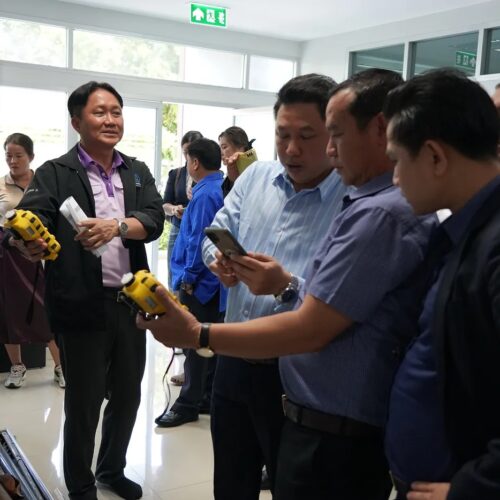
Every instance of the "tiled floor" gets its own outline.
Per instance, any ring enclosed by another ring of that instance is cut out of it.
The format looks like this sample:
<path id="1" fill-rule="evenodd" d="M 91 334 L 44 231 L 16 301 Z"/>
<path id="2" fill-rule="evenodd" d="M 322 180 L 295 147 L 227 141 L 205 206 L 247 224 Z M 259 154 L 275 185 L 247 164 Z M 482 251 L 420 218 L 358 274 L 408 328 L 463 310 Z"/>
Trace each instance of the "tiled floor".
<path id="1" fill-rule="evenodd" d="M 201 416 L 200 420 L 174 429 L 159 429 L 154 424 L 154 419 L 164 409 L 165 395 L 161 379 L 172 351 L 158 344 L 150 337 L 148 341 L 148 361 L 142 387 L 143 396 L 132 438 L 128 451 L 126 472 L 127 476 L 143 485 L 144 500 L 212 500 L 212 474 L 213 462 L 209 426 L 209 416 Z M 53 362 L 49 359 L 46 368 L 29 370 L 25 387 L 17 390 L 9 390 L 2 387 L 6 374 L 0 374 L 0 428 L 8 428 L 15 436 L 18 443 L 45 484 L 56 500 L 67 499 L 62 472 L 62 434 L 64 390 L 58 388 L 52 381 Z M 182 356 L 176 356 L 170 374 L 181 371 Z M 97 493 L 100 499 L 117 499 L 114 494 L 101 490 Z M 270 492 L 262 492 L 260 500 L 271 499 Z M 178 388 L 171 387 L 173 401 L 178 393 Z"/>

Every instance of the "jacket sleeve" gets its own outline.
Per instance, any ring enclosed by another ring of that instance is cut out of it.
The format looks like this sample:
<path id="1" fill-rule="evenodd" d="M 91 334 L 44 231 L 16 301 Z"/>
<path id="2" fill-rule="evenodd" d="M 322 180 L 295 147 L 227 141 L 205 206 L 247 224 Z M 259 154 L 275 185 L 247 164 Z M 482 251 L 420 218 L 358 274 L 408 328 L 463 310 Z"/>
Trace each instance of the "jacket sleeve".
<path id="1" fill-rule="evenodd" d="M 159 238 L 163 231 L 165 219 L 164 215 L 162 198 L 156 187 L 154 179 L 146 165 L 141 162 L 134 162 L 136 168 L 140 171 L 141 185 L 137 198 L 136 209 L 128 212 L 125 217 L 133 217 L 140 221 L 144 227 L 147 233 L 146 238 L 139 243 L 147 243 Z M 125 240 L 124 246 L 129 247 L 134 244 L 134 240 Z"/>
<path id="2" fill-rule="evenodd" d="M 175 180 L 177 173 L 178 169 L 172 169 L 168 175 L 168 179 L 165 190 L 163 198 L 163 203 L 175 204 Z"/>
<path id="3" fill-rule="evenodd" d="M 204 239 L 204 228 L 210 226 L 218 207 L 216 199 L 210 196 L 205 196 L 191 202 L 189 209 L 190 210 L 189 217 L 188 233 L 186 235 L 185 262 L 184 273 L 182 279 L 184 283 L 194 284 L 198 281 L 199 277 L 206 268 L 202 259 L 202 250 L 201 246 Z"/>
<path id="4" fill-rule="evenodd" d="M 489 442 L 487 453 L 472 461 L 468 462 L 456 473 L 451 482 L 451 487 L 446 500 L 469 500 L 473 499 L 488 500 L 498 500 L 500 497 L 500 439 L 495 439 Z"/>
<path id="5" fill-rule="evenodd" d="M 60 204 L 57 185 L 57 174 L 55 165 L 49 161 L 44 164 L 37 169 L 33 178 L 17 207 L 18 208 L 31 211 L 36 214 L 51 233 L 55 233 L 57 220 Z"/>

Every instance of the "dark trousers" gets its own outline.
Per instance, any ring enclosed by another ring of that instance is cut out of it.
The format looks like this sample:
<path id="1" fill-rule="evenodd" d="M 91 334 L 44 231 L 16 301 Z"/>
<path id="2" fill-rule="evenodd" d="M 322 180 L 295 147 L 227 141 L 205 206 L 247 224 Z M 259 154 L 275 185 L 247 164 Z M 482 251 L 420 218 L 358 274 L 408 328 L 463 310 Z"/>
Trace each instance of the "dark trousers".
<path id="1" fill-rule="evenodd" d="M 278 462 L 278 470 L 274 500 L 388 500 L 392 487 L 387 462 L 384 455 L 383 437 L 351 437 L 331 434 L 310 429 L 294 423 L 286 419 L 282 434 Z"/>
<path id="2" fill-rule="evenodd" d="M 198 355 L 194 349 L 187 349 L 185 352 L 186 359 L 184 365 L 185 382 L 182 386 L 179 396 L 173 405 L 172 410 L 178 413 L 185 415 L 193 416 L 198 415 L 200 406 L 202 404 L 210 405 L 210 399 L 216 364 L 216 357 L 208 358 L 204 358 Z M 213 323 L 221 321 L 222 316 L 219 310 L 219 293 L 216 293 L 208 303 L 204 304 L 198 301 L 194 295 L 190 295 L 181 289 L 179 297 L 180 302 L 188 307 L 191 313 L 201 322 L 209 322 Z"/>
<path id="3" fill-rule="evenodd" d="M 77 332 L 64 332 L 57 335 L 63 369 L 66 380 L 65 401 L 64 447 L 63 456 L 65 480 L 71 499 L 96 499 L 95 478 L 91 469 L 94 450 L 94 441 L 102 403 L 106 396 L 109 400 L 105 407 L 102 425 L 102 437 L 97 461 L 96 474 L 97 479 L 108 484 L 122 477 L 126 462 L 126 454 L 141 398 L 140 387 L 145 365 L 145 333 L 135 326 L 135 318 L 125 306 L 116 302 L 116 294 L 106 293 L 106 323 L 101 331 Z M 92 312 L 75 311 L 75 315 Z"/>
<path id="4" fill-rule="evenodd" d="M 283 392 L 277 363 L 272 365 L 253 364 L 241 359 L 219 356 L 214 385 L 211 416 L 211 428 L 214 452 L 214 496 L 216 500 L 258 500 L 260 491 L 262 464 L 266 465 L 273 490 L 276 474 L 276 467 L 281 431 L 284 419 L 281 398 Z"/>

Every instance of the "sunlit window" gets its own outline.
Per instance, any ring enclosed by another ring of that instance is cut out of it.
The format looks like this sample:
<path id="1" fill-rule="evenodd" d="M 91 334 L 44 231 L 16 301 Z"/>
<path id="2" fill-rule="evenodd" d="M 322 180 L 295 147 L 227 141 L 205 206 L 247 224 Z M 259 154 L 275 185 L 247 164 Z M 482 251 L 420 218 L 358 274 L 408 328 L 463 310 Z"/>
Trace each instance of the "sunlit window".
<path id="1" fill-rule="evenodd" d="M 0 18 L 0 59 L 17 62 L 65 67 L 67 63 L 66 59 L 67 45 L 67 32 L 66 28 L 31 22 L 9 19 Z"/>

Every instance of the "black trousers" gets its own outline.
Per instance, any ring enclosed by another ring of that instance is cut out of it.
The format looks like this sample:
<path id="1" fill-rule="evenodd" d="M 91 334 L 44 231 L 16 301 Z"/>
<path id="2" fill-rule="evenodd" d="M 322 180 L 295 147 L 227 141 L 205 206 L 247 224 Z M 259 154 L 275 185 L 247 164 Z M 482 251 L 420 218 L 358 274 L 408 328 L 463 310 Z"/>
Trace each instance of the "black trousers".
<path id="1" fill-rule="evenodd" d="M 193 416 L 198 415 L 200 404 L 210 404 L 209 399 L 211 395 L 216 363 L 216 357 L 208 358 L 204 358 L 198 355 L 195 350 L 191 349 L 184 350 L 186 358 L 184 365 L 185 380 L 178 397 L 171 409 L 176 412 L 185 415 Z M 213 323 L 221 321 L 222 315 L 219 311 L 219 293 L 217 292 L 208 303 L 204 304 L 198 301 L 194 295 L 190 295 L 181 289 L 179 297 L 180 302 L 188 307 L 191 313 L 201 322 L 209 322 Z"/>
<path id="2" fill-rule="evenodd" d="M 286 419 L 282 434 L 278 463 L 278 470 L 274 500 L 388 500 L 392 487 L 386 459 L 384 455 L 383 436 L 359 438 L 335 435 L 310 429 L 294 423 Z"/>
<path id="3" fill-rule="evenodd" d="M 65 400 L 64 448 L 63 455 L 65 480 L 71 499 L 96 499 L 95 477 L 104 483 L 111 483 L 123 476 L 126 460 L 126 454 L 141 398 L 140 388 L 145 366 L 146 346 L 145 333 L 136 327 L 135 318 L 125 306 L 116 302 L 116 294 L 106 292 L 106 322 L 101 331 L 77 332 L 64 332 L 57 334 L 57 342 L 61 351 L 61 360 L 66 381 Z M 102 404 L 105 397 L 109 399 L 105 407 L 102 425 L 102 436 L 94 478 L 91 468 L 94 451 L 94 441 Z M 89 312 L 75 311 L 76 315 Z"/>
<path id="4" fill-rule="evenodd" d="M 219 355 L 212 400 L 211 426 L 214 454 L 214 496 L 216 500 L 258 500 L 260 491 L 262 464 L 266 465 L 273 490 L 276 474 L 276 467 L 281 431 L 284 419 L 281 398 L 283 392 L 277 363 L 273 365 L 252 364 L 244 360 Z"/>

